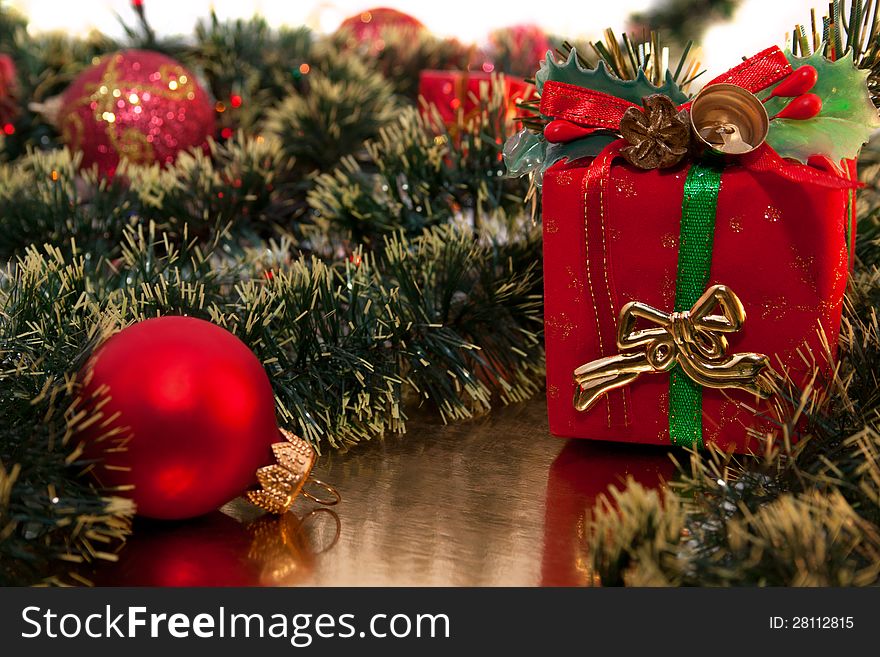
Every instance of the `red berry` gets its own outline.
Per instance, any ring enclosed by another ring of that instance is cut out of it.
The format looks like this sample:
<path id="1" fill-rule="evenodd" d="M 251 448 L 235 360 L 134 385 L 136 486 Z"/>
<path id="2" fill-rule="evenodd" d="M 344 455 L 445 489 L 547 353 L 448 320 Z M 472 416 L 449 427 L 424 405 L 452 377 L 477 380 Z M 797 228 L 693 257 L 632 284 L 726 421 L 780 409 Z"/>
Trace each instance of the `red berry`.
<path id="1" fill-rule="evenodd" d="M 799 68 L 788 76 L 771 92 L 770 97 L 793 97 L 798 96 L 807 92 L 815 86 L 819 75 L 813 66 L 807 65 Z"/>
<path id="2" fill-rule="evenodd" d="M 809 166 L 838 175 L 841 173 L 840 169 L 829 156 L 823 155 L 815 154 L 810 156 L 807 161 L 808 166 Z"/>
<path id="3" fill-rule="evenodd" d="M 810 93 L 806 93 L 795 98 L 774 117 L 788 119 L 803 120 L 815 117 L 822 110 L 822 100 L 818 95 Z"/>
<path id="4" fill-rule="evenodd" d="M 587 136 L 593 132 L 592 129 L 577 125 L 565 120 L 558 119 L 550 122 L 544 129 L 544 136 L 547 141 L 553 143 L 566 143 Z"/>

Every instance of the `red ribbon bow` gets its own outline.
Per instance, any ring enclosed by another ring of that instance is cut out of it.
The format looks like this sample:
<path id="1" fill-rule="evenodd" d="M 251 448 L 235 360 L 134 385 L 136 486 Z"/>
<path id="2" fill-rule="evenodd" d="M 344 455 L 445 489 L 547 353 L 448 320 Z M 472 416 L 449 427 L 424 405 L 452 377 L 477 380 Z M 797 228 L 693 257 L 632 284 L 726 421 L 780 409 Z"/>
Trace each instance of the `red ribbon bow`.
<path id="1" fill-rule="evenodd" d="M 540 106 L 540 111 L 543 115 L 571 122 L 581 127 L 581 137 L 598 130 L 618 130 L 624 112 L 631 107 L 641 109 L 638 105 L 611 95 L 570 84 L 551 80 L 544 83 Z M 851 189 L 863 186 L 859 182 L 837 172 L 819 169 L 782 158 L 772 147 L 765 143 L 751 153 L 738 157 L 737 162 L 754 172 L 774 172 L 794 182 L 815 184 L 836 189 Z M 734 68 L 710 81 L 706 86 L 722 83 L 733 84 L 755 93 L 772 85 L 794 71 L 784 54 L 778 47 L 773 46 L 746 60 Z M 689 109 L 691 102 L 679 105 L 679 109 Z"/>

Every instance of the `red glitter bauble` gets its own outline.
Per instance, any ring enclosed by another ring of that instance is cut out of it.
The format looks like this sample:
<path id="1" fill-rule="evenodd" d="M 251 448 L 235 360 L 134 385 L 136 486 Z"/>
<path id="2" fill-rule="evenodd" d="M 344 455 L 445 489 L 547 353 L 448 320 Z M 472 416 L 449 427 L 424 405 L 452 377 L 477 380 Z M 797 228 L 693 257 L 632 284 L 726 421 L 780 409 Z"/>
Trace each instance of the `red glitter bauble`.
<path id="1" fill-rule="evenodd" d="M 255 479 L 255 470 L 271 462 L 271 444 L 279 441 L 272 388 L 260 361 L 236 336 L 217 325 L 194 318 L 172 316 L 150 319 L 130 326 L 107 340 L 90 358 L 79 377 L 83 384 L 81 396 L 86 406 L 101 417 L 83 430 L 85 456 L 99 460 L 93 472 L 102 486 L 123 488 L 120 493 L 133 498 L 139 515 L 164 519 L 183 519 L 210 512 L 244 491 Z"/>
<path id="2" fill-rule="evenodd" d="M 203 145 L 214 132 L 214 113 L 210 99 L 191 73 L 174 60 L 155 52 L 136 50 L 127 50 L 105 56 L 78 76 L 63 94 L 58 119 L 58 124 L 64 139 L 73 151 L 82 151 L 83 166 L 97 165 L 100 173 L 113 176 L 121 158 L 139 164 L 171 164 L 180 151 Z"/>

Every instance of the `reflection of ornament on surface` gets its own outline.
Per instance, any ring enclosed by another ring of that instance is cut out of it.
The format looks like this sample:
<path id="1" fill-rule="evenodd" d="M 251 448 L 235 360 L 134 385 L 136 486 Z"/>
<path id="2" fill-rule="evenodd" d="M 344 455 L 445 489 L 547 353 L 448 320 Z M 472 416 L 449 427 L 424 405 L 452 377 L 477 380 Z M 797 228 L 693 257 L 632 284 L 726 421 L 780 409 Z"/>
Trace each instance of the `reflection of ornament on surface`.
<path id="1" fill-rule="evenodd" d="M 641 302 L 629 302 L 622 308 L 618 325 L 617 345 L 621 350 L 644 347 L 643 351 L 620 354 L 591 361 L 575 370 L 576 389 L 574 403 L 576 410 L 586 411 L 593 407 L 605 393 L 635 381 L 641 374 L 667 372 L 678 365 L 691 380 L 704 387 L 742 389 L 765 399 L 774 392 L 778 377 L 770 366 L 768 356 L 756 353 L 727 354 L 728 344 L 724 334 L 740 331 L 745 321 L 745 311 L 739 298 L 728 288 L 721 284 L 709 288 L 689 311 L 666 313 Z M 651 328 L 635 329 L 638 319 L 646 320 L 655 326 Z M 721 314 L 709 314 L 717 308 Z"/>
<path id="2" fill-rule="evenodd" d="M 632 106 L 626 110 L 620 124 L 620 132 L 630 145 L 623 148 L 620 152 L 628 162 L 641 169 L 665 168 L 679 163 L 688 153 L 691 135 L 687 110 L 679 110 L 670 98 L 661 94 L 654 94 L 643 99 L 644 111 Z"/>
<path id="3" fill-rule="evenodd" d="M 203 145 L 214 129 L 214 111 L 208 97 L 193 75 L 175 61 L 163 55 L 148 51 L 128 50 L 106 56 L 79 75 L 63 94 L 57 125 L 71 150 L 83 151 L 83 166 L 97 165 L 102 173 L 112 176 L 121 158 L 136 164 L 171 164 L 180 151 Z"/>
<path id="4" fill-rule="evenodd" d="M 303 583 L 313 571 L 315 556 L 332 548 L 338 541 L 341 531 L 341 523 L 338 515 L 330 509 L 320 508 L 312 511 L 301 518 L 291 513 L 285 513 L 278 516 L 264 516 L 249 524 L 248 528 L 252 535 L 252 541 L 248 557 L 260 567 L 259 582 L 267 586 L 289 586 Z M 334 522 L 335 530 L 332 539 L 325 545 L 316 549 L 312 544 L 312 538 L 306 527 L 308 521 L 327 515 Z"/>
<path id="5" fill-rule="evenodd" d="M 281 514 L 286 512 L 300 493 L 308 499 L 328 506 L 337 504 L 341 499 L 335 488 L 319 480 L 309 477 L 317 456 L 314 449 L 308 442 L 286 430 L 279 429 L 286 442 L 273 443 L 271 448 L 278 463 L 257 469 L 257 478 L 261 489 L 248 491 L 246 495 L 249 501 L 270 513 Z M 319 498 L 303 488 L 308 481 L 324 490 L 330 497 Z"/>
<path id="6" fill-rule="evenodd" d="M 135 531 L 118 553 L 118 562 L 99 566 L 94 573 L 95 583 L 100 586 L 203 587 L 256 586 L 259 582 L 259 566 L 249 557 L 250 539 L 247 528 L 236 520 L 220 512 L 213 513 L 183 522 L 160 522 L 138 519 L 135 525 Z"/>
<path id="7" fill-rule="evenodd" d="M 82 433 L 85 456 L 97 461 L 92 471 L 101 484 L 135 500 L 138 515 L 164 519 L 189 518 L 210 512 L 241 493 L 253 482 L 255 469 L 267 462 L 271 444 L 278 438 L 273 391 L 262 364 L 244 343 L 230 332 L 207 321 L 188 317 L 167 316 L 139 322 L 112 336 L 97 349 L 80 373 L 81 390 L 79 402 L 94 418 Z"/>
<path id="8" fill-rule="evenodd" d="M 593 568 L 592 555 L 589 548 L 591 512 L 601 495 L 607 495 L 609 485 L 621 488 L 629 477 L 648 488 L 662 489 L 664 482 L 675 476 L 675 468 L 668 449 L 629 444 L 572 440 L 567 443 L 550 466 L 547 479 L 541 581 L 542 586 L 588 586 L 601 584 Z"/>

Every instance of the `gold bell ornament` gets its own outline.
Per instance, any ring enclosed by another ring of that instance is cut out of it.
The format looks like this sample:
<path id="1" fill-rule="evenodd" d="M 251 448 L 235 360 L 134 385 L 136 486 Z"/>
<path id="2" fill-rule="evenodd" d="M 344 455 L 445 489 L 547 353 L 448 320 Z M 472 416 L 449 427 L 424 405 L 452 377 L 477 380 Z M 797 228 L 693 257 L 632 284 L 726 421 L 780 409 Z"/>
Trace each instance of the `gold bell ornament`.
<path id="1" fill-rule="evenodd" d="M 693 132 L 701 143 L 716 153 L 738 155 L 750 153 L 764 143 L 769 129 L 769 118 L 765 107 L 756 96 L 743 88 L 736 85 L 720 83 L 705 87 L 693 100 L 690 111 L 690 119 Z"/>

